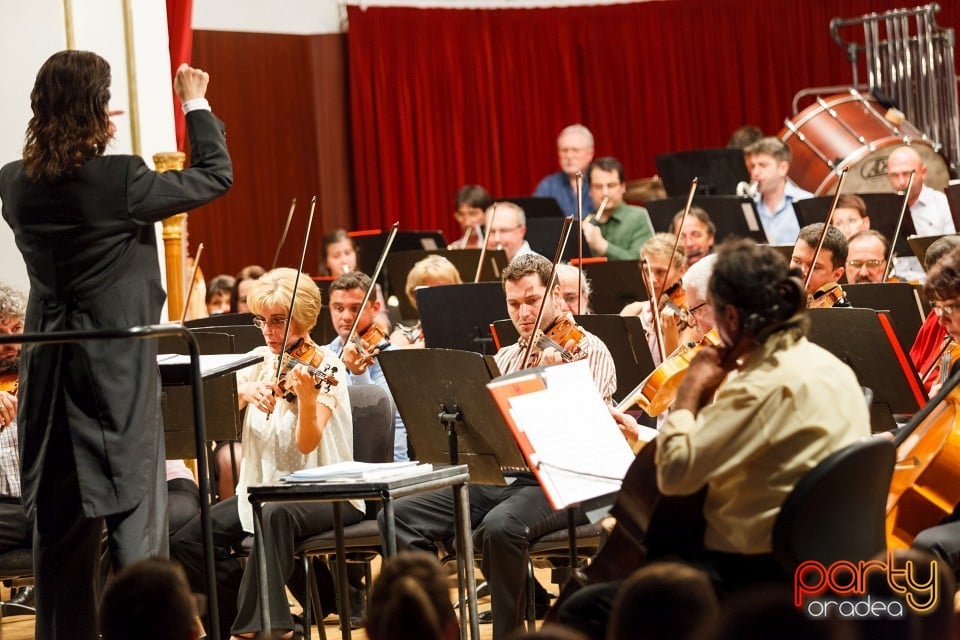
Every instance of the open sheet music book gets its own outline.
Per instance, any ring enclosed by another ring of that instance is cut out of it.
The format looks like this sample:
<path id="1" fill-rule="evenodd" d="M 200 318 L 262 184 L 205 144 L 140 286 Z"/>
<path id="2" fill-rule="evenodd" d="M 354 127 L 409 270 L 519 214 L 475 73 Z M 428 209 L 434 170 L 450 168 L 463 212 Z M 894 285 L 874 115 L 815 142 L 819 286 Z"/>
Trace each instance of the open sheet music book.
<path id="1" fill-rule="evenodd" d="M 627 469 L 634 459 L 632 451 L 598 392 L 586 360 L 562 365 L 530 369 L 493 380 L 487 386 L 511 430 L 524 456 L 554 508 L 559 509 L 593 498 L 618 491 Z"/>

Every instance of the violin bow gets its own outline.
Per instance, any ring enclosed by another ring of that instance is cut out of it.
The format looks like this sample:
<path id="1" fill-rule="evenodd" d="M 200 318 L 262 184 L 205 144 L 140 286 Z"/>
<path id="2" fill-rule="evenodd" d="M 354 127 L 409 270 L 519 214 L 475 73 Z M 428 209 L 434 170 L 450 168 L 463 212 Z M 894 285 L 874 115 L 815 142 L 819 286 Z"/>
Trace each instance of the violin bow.
<path id="1" fill-rule="evenodd" d="M 275 374 L 274 383 L 279 385 L 282 373 L 285 352 L 294 310 L 298 286 L 304 262 L 314 216 L 317 199 L 315 194 L 311 200 L 311 204 L 298 267 L 295 277 L 291 298 L 286 320 L 280 354 L 278 358 L 277 369 Z M 272 414 L 268 413 L 268 418 Z"/>
<path id="2" fill-rule="evenodd" d="M 199 262 L 204 246 L 202 242 L 198 246 L 196 255 L 194 258 L 194 265 L 190 277 L 189 284 L 182 311 L 179 323 L 182 327 L 185 323 L 187 314 L 189 309 L 191 296 L 192 296 L 196 283 L 196 279 L 199 269 Z"/>
<path id="3" fill-rule="evenodd" d="M 395 237 L 398 231 L 399 222 L 395 222 L 392 226 L 387 239 L 385 245 L 371 278 L 371 283 L 367 290 L 357 313 L 352 324 L 350 331 L 346 339 L 344 340 L 338 355 L 342 358 L 343 349 L 345 345 L 354 340 L 357 334 L 357 329 L 362 314 L 371 297 L 373 291 L 375 290 L 379 276 Z"/>
<path id="4" fill-rule="evenodd" d="M 832 204 L 827 216 L 815 250 L 813 256 L 807 275 L 804 279 L 804 291 L 806 291 L 813 276 L 814 270 L 825 239 L 825 237 L 833 218 L 847 173 L 847 169 L 843 169 L 840 173 L 839 180 Z"/>
<path id="5" fill-rule="evenodd" d="M 572 229 L 573 217 L 565 217 L 555 256 L 547 283 L 543 298 L 541 301 L 533 331 L 526 347 L 522 361 L 524 369 L 529 361 L 534 344 L 538 341 L 538 334 L 547 302 L 552 296 L 552 292 L 556 277 L 556 272 L 557 266 L 563 254 Z"/>
<path id="6" fill-rule="evenodd" d="M 583 239 L 582 226 L 584 222 L 583 213 L 582 191 L 583 183 L 583 176 L 582 171 L 578 170 L 576 176 L 577 219 L 580 232 L 578 235 L 578 269 L 581 269 L 583 258 Z M 578 315 L 581 313 L 580 302 L 582 295 L 582 279 L 578 277 L 577 292 L 577 307 Z"/>
<path id="7" fill-rule="evenodd" d="M 290 208 L 288 214 L 285 225 L 272 262 L 271 270 L 275 269 L 277 265 L 281 249 L 285 242 L 289 229 L 296 206 L 296 198 L 294 197 L 291 202 Z"/>
<path id="8" fill-rule="evenodd" d="M 482 243 L 480 257 L 478 263 L 474 281 L 474 283 L 478 283 L 480 279 L 483 263 L 486 253 L 488 240 L 497 214 L 496 203 L 492 204 L 492 210 L 489 222 L 482 238 Z"/>
<path id="9" fill-rule="evenodd" d="M 680 241 L 680 234 L 678 229 L 675 238 L 675 243 L 668 262 L 667 271 L 661 284 L 660 290 L 657 294 L 652 305 L 652 309 L 657 309 L 659 305 L 659 300 L 664 294 L 671 270 L 674 263 L 674 257 L 679 247 Z M 691 208 L 698 183 L 698 178 L 694 177 L 691 181 L 691 185 L 681 219 L 680 228 L 682 228 L 684 222 Z"/>
<path id="10" fill-rule="evenodd" d="M 910 174 L 905 194 L 903 200 L 896 227 L 890 243 L 889 251 L 883 277 L 881 282 L 885 282 L 889 276 L 892 269 L 896 242 L 901 230 L 902 223 L 906 212 L 908 208 L 908 201 L 909 197 L 915 177 L 915 169 Z"/>
<path id="11" fill-rule="evenodd" d="M 666 359 L 665 343 L 659 317 L 658 305 L 656 303 L 657 298 L 653 297 L 655 293 L 655 287 L 653 281 L 652 274 L 646 259 L 641 259 L 640 265 L 642 281 L 646 290 L 651 303 L 651 315 L 654 333 L 657 346 L 657 350 L 661 357 L 662 364 Z"/>

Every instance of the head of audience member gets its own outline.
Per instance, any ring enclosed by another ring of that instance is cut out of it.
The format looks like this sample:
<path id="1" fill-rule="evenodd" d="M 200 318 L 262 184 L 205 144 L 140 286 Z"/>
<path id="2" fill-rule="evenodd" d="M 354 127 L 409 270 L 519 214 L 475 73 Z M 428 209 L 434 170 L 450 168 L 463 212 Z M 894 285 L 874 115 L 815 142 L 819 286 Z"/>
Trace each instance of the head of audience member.
<path id="1" fill-rule="evenodd" d="M 668 291 L 681 279 L 686 269 L 686 258 L 682 244 L 676 247 L 676 238 L 673 234 L 665 233 L 655 233 L 641 248 L 641 274 L 647 281 L 648 286 L 652 285 L 656 293 Z"/>
<path id="2" fill-rule="evenodd" d="M 692 206 L 685 219 L 682 210 L 674 216 L 671 229 L 674 234 L 679 234 L 681 243 L 684 249 L 688 266 L 692 265 L 713 251 L 715 240 L 716 228 L 709 215 L 705 210 L 697 206 Z"/>
<path id="3" fill-rule="evenodd" d="M 253 282 L 258 279 L 265 273 L 265 269 L 258 265 L 248 265 L 237 274 L 231 294 L 230 303 L 230 311 L 234 313 L 249 313 L 250 311 L 247 301 L 247 296 L 250 288 Z"/>
<path id="4" fill-rule="evenodd" d="M 24 173 L 32 179 L 51 182 L 82 167 L 87 161 L 103 154 L 115 131 L 109 112 L 111 73 L 109 64 L 102 57 L 89 51 L 65 50 L 53 54 L 43 64 L 37 74 L 31 94 L 31 106 L 33 115 L 28 124 L 23 154 Z"/>
<path id="5" fill-rule="evenodd" d="M 856 622 L 862 638 L 873 640 L 924 640 L 936 638 L 954 638 L 956 624 L 954 609 L 955 577 L 947 562 L 921 549 L 914 548 L 893 550 L 892 560 L 896 569 L 904 569 L 910 561 L 910 574 L 918 585 L 931 585 L 928 598 L 936 597 L 931 610 L 921 615 L 905 603 L 903 594 L 894 592 L 887 578 L 887 571 L 872 571 L 866 575 L 866 590 L 874 600 L 890 601 L 897 600 L 903 603 L 904 616 L 900 617 L 884 616 L 881 621 L 867 617 Z M 883 552 L 875 559 L 885 563 L 890 562 L 891 556 Z M 930 601 L 920 597 L 917 604 L 926 604 Z M 931 586 L 936 583 L 936 590 Z"/>
<path id="6" fill-rule="evenodd" d="M 911 173 L 916 172 L 910 192 L 907 198 L 908 203 L 911 207 L 916 202 L 923 187 L 927 172 L 927 168 L 918 152 L 912 147 L 904 145 L 897 148 L 889 155 L 887 162 L 887 176 L 893 189 L 899 194 L 905 194 L 908 185 Z"/>
<path id="7" fill-rule="evenodd" d="M 620 161 L 612 157 L 602 157 L 590 164 L 588 173 L 589 179 L 589 195 L 597 212 L 599 210 L 601 203 L 606 196 L 607 199 L 606 211 L 610 211 L 622 204 L 626 189 L 625 179 L 623 167 Z"/>
<path id="8" fill-rule="evenodd" d="M 315 325 L 321 308 L 321 293 L 309 275 L 301 273 L 299 279 L 297 270 L 290 268 L 277 268 L 268 272 L 253 282 L 247 296 L 247 302 L 251 311 L 254 315 L 254 323 L 262 331 L 265 343 L 273 353 L 279 354 L 284 344 L 283 340 L 292 297 L 296 284 L 296 302 L 290 322 L 290 328 L 286 343 L 287 347 L 294 345 L 301 339 L 306 338 Z"/>
<path id="9" fill-rule="evenodd" d="M 357 251 L 352 238 L 342 229 L 336 229 L 324 235 L 322 242 L 322 257 L 321 272 L 325 275 L 338 277 L 344 273 L 357 270 Z"/>
<path id="10" fill-rule="evenodd" d="M 651 563 L 637 570 L 624 582 L 615 599 L 607 632 L 608 640 L 692 640 L 700 638 L 714 626 L 719 614 L 719 604 L 709 577 L 704 571 L 684 563 L 671 561 Z"/>
<path id="11" fill-rule="evenodd" d="M 371 278 L 362 272 L 353 271 L 342 274 L 330 284 L 328 294 L 328 304 L 334 328 L 341 340 L 346 340 L 359 312 L 360 318 L 357 324 L 357 334 L 361 334 L 366 331 L 375 320 L 381 308 L 381 302 L 372 294 L 361 314 L 361 306 L 367 290 L 371 284 Z"/>
<path id="12" fill-rule="evenodd" d="M 365 628 L 369 640 L 452 640 L 458 636 L 459 628 L 456 615 L 451 604 L 447 577 L 435 556 L 422 552 L 415 551 L 401 553 L 385 561 L 370 591 Z"/>
<path id="13" fill-rule="evenodd" d="M 824 228 L 824 223 L 815 223 L 802 228 L 794 247 L 791 262 L 792 267 L 800 269 L 805 282 L 812 268 L 813 273 L 807 285 L 807 295 L 813 295 L 825 285 L 839 282 L 844 273 L 848 250 L 847 240 L 839 229 L 831 225 L 827 230 L 820 252 L 817 256 L 816 265 L 813 264 L 814 255 Z"/>
<path id="14" fill-rule="evenodd" d="M 928 271 L 941 259 L 960 246 L 960 235 L 951 235 L 949 236 L 944 236 L 931 243 L 924 256 L 924 270 Z"/>
<path id="15" fill-rule="evenodd" d="M 156 559 L 144 559 L 131 564 L 119 572 L 105 590 L 100 605 L 100 617 L 101 639 L 106 640 L 195 640 L 201 636 L 196 603 L 182 569 L 166 560 Z"/>
<path id="16" fill-rule="evenodd" d="M 935 263 L 928 272 L 924 288 L 925 293 L 946 332 L 956 341 L 960 340 L 960 249 L 954 249 Z"/>
<path id="17" fill-rule="evenodd" d="M 682 278 L 682 282 L 686 297 L 686 304 L 689 316 L 687 321 L 702 336 L 712 330 L 715 326 L 714 319 L 712 313 L 712 308 L 709 304 L 709 284 L 717 254 L 710 254 L 687 269 Z"/>
<path id="18" fill-rule="evenodd" d="M 832 218 L 832 223 L 839 228 L 848 239 L 859 232 L 870 228 L 870 217 L 866 214 L 867 210 L 866 204 L 860 196 L 853 194 L 841 194 L 837 200 L 837 205 Z"/>
<path id="19" fill-rule="evenodd" d="M 571 179 L 574 179 L 578 171 L 583 173 L 586 178 L 586 172 L 593 158 L 594 152 L 594 137 L 588 128 L 581 124 L 575 124 L 565 127 L 559 134 L 557 140 L 558 160 L 561 171 Z"/>
<path id="20" fill-rule="evenodd" d="M 506 201 L 495 202 L 487 209 L 485 221 L 488 235 L 488 248 L 501 249 L 505 251 L 508 262 L 513 260 L 525 242 L 526 224 L 526 218 L 524 210 L 514 203 Z"/>
<path id="21" fill-rule="evenodd" d="M 207 287 L 205 298 L 206 307 L 209 314 L 213 315 L 225 313 L 229 313 L 231 309 L 231 298 L 236 279 L 228 274 L 221 274 L 211 279 Z"/>
<path id="22" fill-rule="evenodd" d="M 728 141 L 727 146 L 728 149 L 744 149 L 756 142 L 764 137 L 762 131 L 759 127 L 752 125 L 743 125 L 735 130 Z"/>
<path id="23" fill-rule="evenodd" d="M 758 192 L 763 195 L 772 194 L 785 187 L 791 159 L 791 152 L 788 146 L 777 137 L 765 137 L 746 147 L 745 152 L 747 167 L 750 174 L 750 180 L 758 183 Z"/>
<path id="24" fill-rule="evenodd" d="M 23 333 L 23 325 L 25 317 L 26 301 L 22 293 L 5 284 L 0 283 L 0 335 L 18 335 Z M 19 364 L 21 345 L 17 344 L 5 344 L 0 346 L 0 373 L 17 369 Z"/>
<path id="25" fill-rule="evenodd" d="M 549 622 L 543 625 L 540 629 L 532 631 L 519 631 L 509 636 L 508 640 L 589 640 L 589 636 L 571 627 L 559 623 Z"/>
<path id="26" fill-rule="evenodd" d="M 455 218 L 463 234 L 471 232 L 484 222 L 484 212 L 492 205 L 493 200 L 489 193 L 481 185 L 465 185 L 459 189 L 455 197 Z"/>
<path id="27" fill-rule="evenodd" d="M 409 300 L 415 309 L 417 308 L 415 293 L 417 288 L 454 284 L 460 284 L 462 280 L 458 271 L 452 262 L 439 254 L 430 255 L 416 263 L 407 275 L 405 286 L 405 292 Z"/>
<path id="28" fill-rule="evenodd" d="M 563 309 L 575 315 L 582 315 L 591 313 L 590 304 L 591 285 L 585 274 L 579 267 L 563 263 L 559 263 L 556 272 L 561 292 Z"/>
<path id="29" fill-rule="evenodd" d="M 845 271 L 847 281 L 851 283 L 876 283 L 883 282 L 887 264 L 887 257 L 889 249 L 889 243 L 884 235 L 874 229 L 867 229 L 857 233 L 848 239 L 848 248 Z"/>
<path id="30" fill-rule="evenodd" d="M 531 253 L 519 256 L 510 262 L 501 274 L 509 316 L 522 339 L 527 340 L 534 334 L 536 320 L 545 296 L 549 297 L 544 305 L 540 328 L 550 327 L 564 308 L 563 301 L 559 285 L 555 284 L 548 294 L 546 286 L 552 272 L 552 263 L 546 257 Z"/>
<path id="31" fill-rule="evenodd" d="M 730 349 L 741 343 L 745 346 L 760 343 L 767 332 L 804 312 L 806 307 L 806 297 L 796 271 L 791 269 L 783 257 L 774 249 L 767 245 L 758 245 L 749 238 L 725 242 L 719 249 L 709 284 L 709 298 L 715 324 L 724 345 Z"/>
<path id="32" fill-rule="evenodd" d="M 792 591 L 788 586 L 776 585 L 767 585 L 738 592 L 725 601 L 721 611 L 720 622 L 711 640 L 767 640 L 773 638 L 780 640 L 854 640 L 859 637 L 848 622 L 834 618 L 816 619 L 808 617 L 794 605 Z"/>

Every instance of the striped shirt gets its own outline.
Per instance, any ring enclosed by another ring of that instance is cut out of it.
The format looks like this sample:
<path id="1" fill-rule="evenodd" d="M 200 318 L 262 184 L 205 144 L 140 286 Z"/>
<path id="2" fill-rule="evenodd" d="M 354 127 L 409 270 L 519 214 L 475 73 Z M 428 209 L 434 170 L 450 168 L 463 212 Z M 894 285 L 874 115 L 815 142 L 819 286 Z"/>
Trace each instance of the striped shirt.
<path id="1" fill-rule="evenodd" d="M 14 421 L 0 431 L 0 497 L 7 498 L 21 498 L 20 459 L 17 432 L 17 425 Z"/>

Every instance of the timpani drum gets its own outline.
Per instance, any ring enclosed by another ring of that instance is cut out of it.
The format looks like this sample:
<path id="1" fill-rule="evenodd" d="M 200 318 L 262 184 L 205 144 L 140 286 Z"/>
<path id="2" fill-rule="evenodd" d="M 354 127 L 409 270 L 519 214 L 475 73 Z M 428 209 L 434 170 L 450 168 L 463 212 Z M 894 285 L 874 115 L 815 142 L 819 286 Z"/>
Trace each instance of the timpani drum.
<path id="1" fill-rule="evenodd" d="M 887 158 L 894 149 L 905 144 L 914 146 L 928 169 L 926 185 L 942 190 L 947 186 L 949 179 L 947 164 L 925 135 L 905 119 L 887 118 L 887 111 L 871 96 L 850 88 L 848 93 L 821 98 L 792 118 L 785 121 L 785 128 L 778 134 L 791 150 L 790 178 L 800 187 L 817 195 L 834 194 L 841 170 L 848 169 L 844 191 L 851 193 L 891 192 L 892 188 L 886 176 Z"/>

